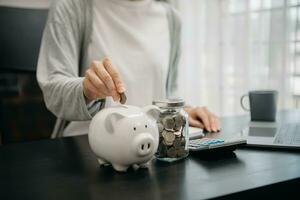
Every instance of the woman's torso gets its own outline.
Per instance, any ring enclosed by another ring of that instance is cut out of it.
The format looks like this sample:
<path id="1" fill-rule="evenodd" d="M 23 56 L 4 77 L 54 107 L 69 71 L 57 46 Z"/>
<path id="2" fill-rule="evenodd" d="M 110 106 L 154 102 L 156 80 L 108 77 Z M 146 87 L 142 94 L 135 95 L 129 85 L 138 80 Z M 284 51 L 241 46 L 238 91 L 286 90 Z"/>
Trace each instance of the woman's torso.
<path id="1" fill-rule="evenodd" d="M 92 60 L 100 60 L 105 56 L 109 57 L 117 68 L 126 87 L 127 104 L 139 106 L 144 106 L 150 104 L 155 99 L 160 99 L 166 97 L 166 84 L 168 71 L 170 50 L 170 42 L 168 24 L 165 7 L 160 3 L 152 0 L 129 1 L 127 0 L 95 0 L 93 7 L 93 19 L 91 41 L 88 47 L 87 58 L 85 62 L 85 68 L 82 69 L 82 73 L 88 68 Z M 64 135 L 77 135 L 87 133 L 88 131 L 89 122 L 71 122 L 65 131 Z M 116 104 L 109 96 L 106 100 L 105 108 Z"/>

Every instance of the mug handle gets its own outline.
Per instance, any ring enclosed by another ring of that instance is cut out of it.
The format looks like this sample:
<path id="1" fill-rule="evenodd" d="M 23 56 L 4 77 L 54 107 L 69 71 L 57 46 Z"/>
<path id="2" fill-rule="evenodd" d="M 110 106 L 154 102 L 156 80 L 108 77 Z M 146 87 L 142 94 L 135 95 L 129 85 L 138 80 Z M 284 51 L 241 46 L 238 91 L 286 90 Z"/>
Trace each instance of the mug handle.
<path id="1" fill-rule="evenodd" d="M 246 111 L 250 111 L 250 109 L 245 107 L 244 104 L 244 98 L 249 96 L 247 95 L 249 94 L 247 94 L 243 95 L 240 99 L 240 103 L 242 108 Z"/>

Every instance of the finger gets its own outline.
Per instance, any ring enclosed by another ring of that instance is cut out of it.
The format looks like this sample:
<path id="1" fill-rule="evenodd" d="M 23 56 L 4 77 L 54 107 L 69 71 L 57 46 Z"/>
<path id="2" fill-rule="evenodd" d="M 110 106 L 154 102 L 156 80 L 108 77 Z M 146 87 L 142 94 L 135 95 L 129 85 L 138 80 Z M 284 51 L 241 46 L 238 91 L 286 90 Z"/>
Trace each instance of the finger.
<path id="1" fill-rule="evenodd" d="M 203 107 L 204 112 L 207 114 L 211 130 L 215 132 L 217 132 L 217 130 L 215 122 L 215 116 L 206 108 L 208 107 Z"/>
<path id="2" fill-rule="evenodd" d="M 205 107 L 204 106 L 204 110 L 207 114 L 209 120 L 210 126 L 212 130 L 212 131 L 217 132 L 216 121 L 215 116 Z"/>
<path id="3" fill-rule="evenodd" d="M 115 98 L 114 101 L 120 102 L 121 98 L 120 94 L 115 90 L 113 90 L 111 94 L 113 98 L 114 97 Z"/>
<path id="4" fill-rule="evenodd" d="M 191 116 L 189 119 L 189 124 L 194 127 L 197 127 L 203 129 L 204 127 L 204 126 L 199 120 L 195 119 L 194 120 Z"/>
<path id="5" fill-rule="evenodd" d="M 85 79 L 84 81 L 84 85 L 85 89 L 84 90 L 84 94 L 88 99 L 89 100 L 93 100 L 97 98 L 103 98 L 99 93 L 99 92 L 95 86 L 93 85 L 89 79 Z"/>
<path id="6" fill-rule="evenodd" d="M 207 113 L 202 109 L 200 107 L 197 111 L 197 117 L 200 118 L 200 119 L 203 123 L 204 124 L 204 128 L 208 130 L 209 131 L 211 131 L 210 123 L 208 117 Z"/>
<path id="7" fill-rule="evenodd" d="M 215 116 L 216 125 L 217 131 L 220 131 L 221 127 L 221 124 L 219 118 Z"/>
<path id="8" fill-rule="evenodd" d="M 89 69 L 88 69 L 85 74 L 85 76 L 98 91 L 99 92 L 100 92 L 106 95 L 109 95 L 110 92 L 108 90 L 105 85 L 95 73 L 93 70 Z"/>
<path id="9" fill-rule="evenodd" d="M 217 129 L 216 120 L 210 113 L 209 115 L 209 119 L 212 131 L 217 132 Z"/>
<path id="10" fill-rule="evenodd" d="M 89 70 L 86 71 L 86 77 L 97 90 L 97 94 L 98 92 L 102 97 L 103 95 L 103 99 L 106 96 L 110 96 L 110 92 L 106 86 L 95 73 L 94 71 L 89 69 Z"/>
<path id="11" fill-rule="evenodd" d="M 92 65 L 93 70 L 94 70 L 100 79 L 101 79 L 108 89 L 110 91 L 114 90 L 115 88 L 114 82 L 113 82 L 112 78 L 106 70 L 104 66 L 101 62 L 97 61 L 94 61 Z"/>
<path id="12" fill-rule="evenodd" d="M 215 126 L 215 128 L 218 132 L 220 129 L 220 121 L 218 117 L 214 114 L 210 112 L 210 113 L 213 118 Z"/>
<path id="13" fill-rule="evenodd" d="M 101 62 L 95 61 L 94 61 L 92 66 L 94 70 L 98 76 L 102 81 L 104 83 L 108 90 L 110 95 L 112 96 L 114 101 L 117 101 L 118 98 L 113 91 L 117 89 L 116 88 L 112 78 L 108 72 L 106 70 L 104 66 Z"/>
<path id="14" fill-rule="evenodd" d="M 119 93 L 121 93 L 125 92 L 125 87 L 123 81 L 122 81 L 119 73 L 117 69 L 112 65 L 111 61 L 107 58 L 106 57 L 103 61 L 103 64 L 105 68 L 112 78 L 115 84 L 116 88 Z"/>

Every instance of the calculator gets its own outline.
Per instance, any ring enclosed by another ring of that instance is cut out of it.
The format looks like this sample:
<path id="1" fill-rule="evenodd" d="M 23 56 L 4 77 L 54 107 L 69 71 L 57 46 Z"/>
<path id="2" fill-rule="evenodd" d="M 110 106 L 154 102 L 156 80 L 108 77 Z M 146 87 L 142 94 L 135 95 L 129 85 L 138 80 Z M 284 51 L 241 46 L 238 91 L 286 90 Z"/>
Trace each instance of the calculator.
<path id="1" fill-rule="evenodd" d="M 235 137 L 229 138 L 231 137 L 225 138 L 213 138 L 205 137 L 205 136 L 202 138 L 189 140 L 189 150 L 192 151 L 206 151 L 213 150 L 211 151 L 224 150 L 232 150 L 236 149 L 236 147 L 247 144 L 246 143 L 246 139 L 242 137 Z"/>

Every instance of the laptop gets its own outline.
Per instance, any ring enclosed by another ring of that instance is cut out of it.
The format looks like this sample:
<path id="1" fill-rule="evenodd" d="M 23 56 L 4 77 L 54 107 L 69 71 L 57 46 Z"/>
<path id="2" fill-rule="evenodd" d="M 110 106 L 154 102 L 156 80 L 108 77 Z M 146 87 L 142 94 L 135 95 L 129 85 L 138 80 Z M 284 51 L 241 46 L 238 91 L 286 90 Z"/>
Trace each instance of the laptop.
<path id="1" fill-rule="evenodd" d="M 248 127 L 242 131 L 242 135 L 246 136 L 247 142 L 247 146 L 268 147 L 285 148 L 289 148 L 300 149 L 300 123 L 293 122 L 295 123 L 287 123 L 265 122 L 250 122 Z"/>

